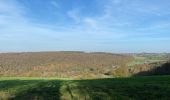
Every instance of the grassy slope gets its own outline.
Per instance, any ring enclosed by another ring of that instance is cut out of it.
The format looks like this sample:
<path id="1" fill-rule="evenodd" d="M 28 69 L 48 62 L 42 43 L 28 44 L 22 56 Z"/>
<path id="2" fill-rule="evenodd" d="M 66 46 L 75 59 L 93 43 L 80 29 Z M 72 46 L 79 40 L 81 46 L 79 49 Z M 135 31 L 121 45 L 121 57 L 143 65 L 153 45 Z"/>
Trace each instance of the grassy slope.
<path id="1" fill-rule="evenodd" d="M 143 77 L 123 78 L 107 79 L 85 80 L 69 80 L 49 79 L 39 78 L 41 79 L 31 78 L 0 78 L 0 100 L 2 99 L 6 99 L 11 98 L 15 100 L 38 100 L 54 100 L 52 99 L 59 100 L 161 100 L 170 100 L 170 95 L 169 97 L 170 89 L 170 76 L 154 76 L 150 77 Z"/>

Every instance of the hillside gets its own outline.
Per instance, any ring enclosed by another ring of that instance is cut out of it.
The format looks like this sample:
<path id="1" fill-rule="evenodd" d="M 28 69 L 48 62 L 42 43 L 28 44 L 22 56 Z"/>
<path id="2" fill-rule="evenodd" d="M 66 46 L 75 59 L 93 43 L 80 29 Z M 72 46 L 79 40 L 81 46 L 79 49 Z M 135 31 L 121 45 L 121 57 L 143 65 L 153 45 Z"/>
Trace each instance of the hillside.
<path id="1" fill-rule="evenodd" d="M 38 52 L 18 53 L 1 53 L 0 56 L 0 76 L 17 76 L 28 77 L 26 76 L 33 77 L 59 77 L 63 78 L 63 77 L 67 78 L 71 77 L 72 78 L 99 78 L 108 77 L 108 76 L 104 74 L 119 67 L 126 66 L 127 63 L 133 60 L 132 56 L 117 54 L 106 53 L 98 52 L 91 53 L 77 52 L 73 52 L 69 51 L 71 52 Z"/>
<path id="2" fill-rule="evenodd" d="M 0 100 L 65 100 L 169 100 L 170 98 L 169 94 L 170 90 L 170 76 L 158 76 L 159 75 L 170 75 L 170 62 L 168 54 L 137 54 L 133 55 L 129 54 L 117 54 L 98 52 L 89 53 L 81 52 L 38 52 L 16 53 L 0 53 Z M 129 77 L 127 78 L 120 78 L 121 77 Z M 146 77 L 143 75 L 149 75 Z M 151 76 L 156 74 L 157 76 Z M 119 78 L 113 78 L 118 76 Z"/>
<path id="3" fill-rule="evenodd" d="M 81 52 L 65 51 L 62 51 L 58 52 L 36 52 L 14 53 L 0 53 L 0 75 L 1 77 L 5 76 L 22 77 L 54 77 L 61 78 L 82 79 L 89 79 L 102 78 L 121 77 L 125 77 L 129 76 L 138 75 L 142 72 L 149 72 L 149 71 L 160 67 L 167 63 L 168 59 L 170 58 L 169 54 L 155 54 L 151 53 L 151 54 L 147 53 L 137 54 L 116 54 L 100 52 L 95 52 L 89 53 Z M 170 73 L 168 71 L 167 69 L 166 73 Z"/>

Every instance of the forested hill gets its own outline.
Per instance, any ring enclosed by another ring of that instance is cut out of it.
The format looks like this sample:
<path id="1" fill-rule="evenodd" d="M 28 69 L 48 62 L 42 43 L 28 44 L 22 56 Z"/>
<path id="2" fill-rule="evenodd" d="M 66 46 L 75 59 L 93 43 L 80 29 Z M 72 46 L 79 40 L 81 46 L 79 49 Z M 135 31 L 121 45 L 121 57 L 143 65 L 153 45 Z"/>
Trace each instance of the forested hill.
<path id="1" fill-rule="evenodd" d="M 0 76 L 13 76 L 18 77 L 16 76 L 29 77 L 50 77 L 67 78 L 80 79 L 99 78 L 120 77 L 131 76 L 136 75 L 134 76 L 143 75 L 150 75 L 158 73 L 164 74 L 169 73 L 169 68 L 168 64 L 166 64 L 170 56 L 169 54 L 152 54 L 154 53 L 148 54 L 116 54 L 101 52 L 94 52 L 90 53 L 70 51 L 62 51 L 60 52 L 36 52 L 14 53 L 0 53 Z"/>
<path id="2" fill-rule="evenodd" d="M 71 52 L 37 52 L 17 53 L 1 53 L 0 56 L 0 76 L 19 76 L 44 77 L 66 77 L 79 78 L 84 77 L 82 78 L 89 77 L 106 77 L 105 73 L 118 67 L 125 66 L 129 62 L 133 60 L 132 56 L 117 54 L 106 53 L 98 52 L 91 53 L 79 52 L 73 52 L 69 51 Z"/>

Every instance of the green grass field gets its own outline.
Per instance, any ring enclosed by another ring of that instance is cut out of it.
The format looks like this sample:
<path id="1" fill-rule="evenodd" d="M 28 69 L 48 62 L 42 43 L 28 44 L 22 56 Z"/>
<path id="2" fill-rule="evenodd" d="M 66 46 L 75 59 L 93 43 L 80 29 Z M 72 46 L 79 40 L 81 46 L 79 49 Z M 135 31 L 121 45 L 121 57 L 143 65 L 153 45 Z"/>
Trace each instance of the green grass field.
<path id="1" fill-rule="evenodd" d="M 105 79 L 83 80 L 73 80 L 57 79 L 53 78 L 49 79 L 41 78 L 18 78 L 20 77 L 14 78 L 0 78 L 0 100 L 9 100 L 7 99 L 14 100 L 170 100 L 170 76 L 152 76 L 148 77 L 143 77 L 121 78 Z"/>
<path id="2" fill-rule="evenodd" d="M 130 66 L 138 65 L 146 63 L 153 63 L 157 62 L 166 61 L 165 57 L 164 57 L 161 55 L 157 55 L 156 57 L 154 56 L 155 57 L 149 56 L 142 57 L 134 56 L 134 60 L 128 63 L 127 65 Z"/>

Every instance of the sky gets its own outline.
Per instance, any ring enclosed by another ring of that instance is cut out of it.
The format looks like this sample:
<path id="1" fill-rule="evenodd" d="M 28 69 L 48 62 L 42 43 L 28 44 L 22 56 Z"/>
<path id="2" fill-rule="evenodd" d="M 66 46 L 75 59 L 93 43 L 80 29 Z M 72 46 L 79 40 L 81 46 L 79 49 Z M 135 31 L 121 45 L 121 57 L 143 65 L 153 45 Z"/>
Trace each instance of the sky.
<path id="1" fill-rule="evenodd" d="M 82 51 L 93 52 L 97 51 L 104 52 L 124 53 L 141 52 L 153 52 L 157 53 L 164 52 L 170 52 L 170 0 L 0 0 L 0 52 L 17 52 L 40 51 Z"/>

